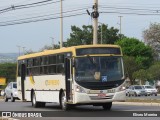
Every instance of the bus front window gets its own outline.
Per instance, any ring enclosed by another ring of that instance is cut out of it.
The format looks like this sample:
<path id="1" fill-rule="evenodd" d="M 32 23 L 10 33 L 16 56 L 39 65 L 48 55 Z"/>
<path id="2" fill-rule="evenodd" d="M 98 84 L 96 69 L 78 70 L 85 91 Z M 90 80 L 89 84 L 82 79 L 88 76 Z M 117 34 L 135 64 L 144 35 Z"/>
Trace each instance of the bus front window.
<path id="1" fill-rule="evenodd" d="M 121 80 L 123 76 L 122 63 L 122 58 L 120 57 L 107 57 L 109 56 L 101 57 L 96 57 L 86 56 L 88 57 L 83 57 L 77 58 L 75 59 L 76 63 L 75 69 L 76 67 L 76 81 L 83 82 L 105 82 L 112 81 Z"/>

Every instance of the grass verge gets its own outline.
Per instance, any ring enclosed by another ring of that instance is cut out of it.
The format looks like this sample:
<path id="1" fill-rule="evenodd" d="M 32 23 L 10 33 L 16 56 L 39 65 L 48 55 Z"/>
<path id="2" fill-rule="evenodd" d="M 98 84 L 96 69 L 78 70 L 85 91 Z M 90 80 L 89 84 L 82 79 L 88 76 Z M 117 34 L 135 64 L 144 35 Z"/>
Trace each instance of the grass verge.
<path id="1" fill-rule="evenodd" d="M 0 99 L 3 99 L 3 96 L 0 96 Z"/>
<path id="2" fill-rule="evenodd" d="M 126 102 L 134 102 L 147 103 L 160 103 L 160 100 L 158 99 L 127 99 Z"/>

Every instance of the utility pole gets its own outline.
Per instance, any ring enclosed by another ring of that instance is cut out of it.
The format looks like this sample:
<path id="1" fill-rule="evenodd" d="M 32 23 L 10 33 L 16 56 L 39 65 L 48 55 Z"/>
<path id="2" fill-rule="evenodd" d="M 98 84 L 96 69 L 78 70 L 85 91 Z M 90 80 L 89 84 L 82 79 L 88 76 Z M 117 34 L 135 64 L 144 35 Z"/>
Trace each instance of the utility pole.
<path id="1" fill-rule="evenodd" d="M 119 28 L 120 31 L 120 35 L 122 32 L 122 17 L 124 16 L 118 16 L 120 19 L 120 30 Z"/>
<path id="2" fill-rule="evenodd" d="M 98 29 L 98 19 L 99 15 L 98 8 L 98 0 L 94 0 L 93 11 L 91 15 L 93 19 L 93 44 L 97 44 L 98 39 L 97 35 L 98 36 L 97 34 L 99 33 L 97 33 Z"/>
<path id="3" fill-rule="evenodd" d="M 61 9 L 60 22 L 60 48 L 64 47 L 63 46 L 63 7 L 62 0 L 61 0 L 60 4 L 61 3 L 60 7 Z"/>

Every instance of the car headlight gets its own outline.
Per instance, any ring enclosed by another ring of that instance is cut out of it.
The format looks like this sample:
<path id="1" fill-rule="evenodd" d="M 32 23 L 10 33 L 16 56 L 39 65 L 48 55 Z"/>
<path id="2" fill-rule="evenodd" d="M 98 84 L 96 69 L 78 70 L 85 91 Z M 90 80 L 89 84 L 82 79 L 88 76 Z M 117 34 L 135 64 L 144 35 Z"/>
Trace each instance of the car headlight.
<path id="1" fill-rule="evenodd" d="M 141 93 L 141 91 L 136 91 L 137 93 Z"/>
<path id="2" fill-rule="evenodd" d="M 16 91 L 12 93 L 15 95 L 17 95 L 19 93 Z"/>
<path id="3" fill-rule="evenodd" d="M 154 91 L 154 92 L 158 92 L 156 88 Z"/>

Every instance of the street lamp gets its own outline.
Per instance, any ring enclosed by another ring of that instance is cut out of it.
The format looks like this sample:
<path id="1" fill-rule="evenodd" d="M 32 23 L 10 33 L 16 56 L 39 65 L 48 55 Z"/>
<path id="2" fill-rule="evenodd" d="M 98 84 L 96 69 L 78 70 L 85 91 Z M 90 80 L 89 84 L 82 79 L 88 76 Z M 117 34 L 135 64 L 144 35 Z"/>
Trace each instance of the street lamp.
<path id="1" fill-rule="evenodd" d="M 23 49 L 23 55 L 25 54 L 25 47 L 23 47 L 19 45 L 17 45 L 19 53 L 19 56 L 22 55 L 21 53 L 21 49 Z"/>
<path id="2" fill-rule="evenodd" d="M 118 16 L 120 19 L 120 23 L 119 24 L 120 26 L 119 31 L 120 29 L 120 34 L 122 34 L 122 17 L 124 16 Z"/>

